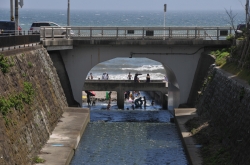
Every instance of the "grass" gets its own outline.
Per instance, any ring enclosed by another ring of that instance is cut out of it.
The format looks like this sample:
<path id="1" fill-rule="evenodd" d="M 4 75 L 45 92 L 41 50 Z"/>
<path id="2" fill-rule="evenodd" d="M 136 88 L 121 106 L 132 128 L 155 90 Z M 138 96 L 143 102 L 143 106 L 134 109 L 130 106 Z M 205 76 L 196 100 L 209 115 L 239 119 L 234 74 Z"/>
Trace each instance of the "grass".
<path id="1" fill-rule="evenodd" d="M 45 161 L 45 160 L 37 156 L 36 157 L 35 156 L 33 160 L 34 162 L 35 163 L 44 163 Z"/>
<path id="2" fill-rule="evenodd" d="M 240 79 L 244 80 L 248 82 L 249 85 L 250 83 L 250 71 L 246 69 L 242 69 L 238 68 L 236 64 L 232 63 L 225 63 L 225 64 L 221 66 L 221 70 L 222 69 L 232 74 L 237 76 Z"/>
<path id="3" fill-rule="evenodd" d="M 223 50 L 219 50 L 211 52 L 211 54 L 215 56 L 216 60 L 215 59 L 215 64 L 221 68 L 222 69 L 232 74 L 237 76 L 238 78 L 247 81 L 249 85 L 250 83 L 250 71 L 244 68 L 238 68 L 237 64 L 233 63 L 228 63 L 227 60 L 228 56 L 229 58 L 230 53 L 230 49 L 221 49 Z"/>

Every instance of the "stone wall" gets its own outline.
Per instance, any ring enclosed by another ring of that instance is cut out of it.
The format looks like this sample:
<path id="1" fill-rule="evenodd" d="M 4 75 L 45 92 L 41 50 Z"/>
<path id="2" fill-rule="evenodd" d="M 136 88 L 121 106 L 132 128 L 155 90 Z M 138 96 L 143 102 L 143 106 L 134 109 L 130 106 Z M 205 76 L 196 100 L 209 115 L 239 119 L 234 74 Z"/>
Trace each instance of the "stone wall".
<path id="1" fill-rule="evenodd" d="M 64 93 L 55 69 L 48 53 L 42 46 L 36 46 L 38 47 L 20 49 L 16 50 L 1 52 L 8 61 L 10 65 L 9 70 L 6 74 L 0 71 L 0 142 L 0 165 L 33 165 L 32 161 L 42 147 L 47 141 L 50 135 L 57 124 L 59 119 L 63 113 L 63 109 L 68 106 L 66 100 Z M 31 85 L 29 90 L 25 87 L 25 83 Z"/>
<path id="2" fill-rule="evenodd" d="M 232 164 L 250 164 L 250 158 L 249 156 L 250 150 L 250 92 L 249 85 L 244 84 L 240 83 L 232 78 L 235 76 L 231 76 L 219 69 L 215 68 L 211 68 L 205 81 L 202 88 L 197 104 L 197 110 L 198 114 L 206 116 L 210 119 L 210 123 L 214 128 L 216 133 L 221 137 L 220 141 L 225 147 L 224 149 L 229 152 Z"/>

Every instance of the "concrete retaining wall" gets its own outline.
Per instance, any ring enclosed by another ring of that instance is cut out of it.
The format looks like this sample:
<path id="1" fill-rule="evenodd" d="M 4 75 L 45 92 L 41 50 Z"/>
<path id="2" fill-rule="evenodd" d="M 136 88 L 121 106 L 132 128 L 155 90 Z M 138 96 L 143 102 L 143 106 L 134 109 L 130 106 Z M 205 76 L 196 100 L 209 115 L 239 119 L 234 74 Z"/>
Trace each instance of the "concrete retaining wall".
<path id="1" fill-rule="evenodd" d="M 51 133 L 57 124 L 59 119 L 63 113 L 63 109 L 68 106 L 65 96 L 55 69 L 48 53 L 43 47 L 39 46 L 34 48 L 27 48 L 10 51 L 2 52 L 7 59 L 14 65 L 10 67 L 8 74 L 0 71 L 0 108 L 7 107 L 1 104 L 3 99 L 9 100 L 13 96 L 18 94 L 24 92 L 24 82 L 31 83 L 34 94 L 31 104 L 23 103 L 23 109 L 11 108 L 9 109 L 9 113 L 5 114 L 0 113 L 0 165 L 12 165 L 16 164 L 21 165 L 33 165 L 32 160 L 42 147 L 47 141 Z"/>
<path id="2" fill-rule="evenodd" d="M 205 81 L 198 101 L 197 107 L 197 111 L 199 115 L 205 115 L 211 120 L 210 124 L 214 126 L 215 131 L 219 134 L 221 138 L 220 140 L 222 144 L 224 144 L 226 150 L 230 151 L 230 158 L 232 164 L 250 164 L 250 159 L 249 155 L 250 151 L 250 136 L 249 132 L 250 128 L 250 92 L 249 85 L 244 84 L 238 82 L 237 80 L 233 79 L 234 76 L 228 74 L 223 71 L 216 68 L 211 68 Z"/>

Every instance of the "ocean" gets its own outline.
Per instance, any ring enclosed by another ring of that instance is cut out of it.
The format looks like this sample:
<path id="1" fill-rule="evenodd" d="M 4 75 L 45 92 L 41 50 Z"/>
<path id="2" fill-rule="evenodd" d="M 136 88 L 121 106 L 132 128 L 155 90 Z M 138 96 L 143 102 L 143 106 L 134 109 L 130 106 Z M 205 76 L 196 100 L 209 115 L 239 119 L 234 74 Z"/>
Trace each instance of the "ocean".
<path id="1" fill-rule="evenodd" d="M 70 22 L 71 26 L 141 26 L 148 27 L 163 26 L 164 18 L 164 11 L 93 11 L 71 10 L 71 17 Z M 88 73 L 92 73 L 95 79 L 101 78 L 102 73 L 108 73 L 110 79 L 118 80 L 121 79 L 127 79 L 128 73 L 134 74 L 138 72 L 142 73 L 141 79 L 145 79 L 147 73 L 149 73 L 152 79 L 158 80 L 163 79 L 166 74 L 163 66 L 158 62 L 145 58 L 134 58 L 130 59 L 126 58 L 117 58 L 99 64 L 92 68 Z M 173 11 L 169 10 L 166 14 L 166 26 L 230 26 L 229 17 L 224 9 L 220 11 Z M 32 22 L 39 21 L 51 21 L 63 26 L 67 25 L 67 10 L 39 10 L 25 9 L 25 7 L 19 9 L 19 23 L 23 30 L 29 30 Z M 235 24 L 244 23 L 245 19 L 244 10 L 240 11 L 232 11 L 235 16 Z M 0 20 L 9 20 L 10 14 L 9 9 L 0 9 Z"/>

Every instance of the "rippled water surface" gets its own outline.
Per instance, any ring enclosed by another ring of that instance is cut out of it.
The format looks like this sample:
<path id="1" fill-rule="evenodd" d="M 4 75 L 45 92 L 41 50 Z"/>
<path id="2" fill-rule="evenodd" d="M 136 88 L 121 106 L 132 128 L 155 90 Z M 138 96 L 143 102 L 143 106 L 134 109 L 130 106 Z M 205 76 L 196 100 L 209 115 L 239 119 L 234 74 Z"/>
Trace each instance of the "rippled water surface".
<path id="1" fill-rule="evenodd" d="M 130 122 L 111 123 L 109 122 L 91 122 L 88 126 L 82 138 L 74 158 L 71 163 L 71 165 L 81 165 L 85 164 L 92 165 L 99 165 L 103 164 L 112 165 L 161 165 L 165 164 L 174 165 L 186 165 L 187 161 L 183 150 L 182 145 L 177 133 L 175 125 L 170 123 L 152 123 Z"/>
<path id="2" fill-rule="evenodd" d="M 161 106 L 157 103 L 152 106 L 150 103 L 151 99 L 152 99 L 148 93 L 141 91 L 141 96 L 145 96 L 147 100 L 147 104 L 146 107 L 138 107 L 132 110 L 130 101 L 126 100 L 124 104 L 125 110 L 118 110 L 116 100 L 112 101 L 110 110 L 107 110 L 107 100 L 101 101 L 97 101 L 95 106 L 90 106 L 88 107 L 85 101 L 82 106 L 90 108 L 90 121 L 83 135 L 70 165 L 186 165 L 188 164 L 181 141 L 178 134 L 177 129 L 175 124 L 170 122 L 170 118 L 174 116 L 167 110 L 162 110 Z"/>

